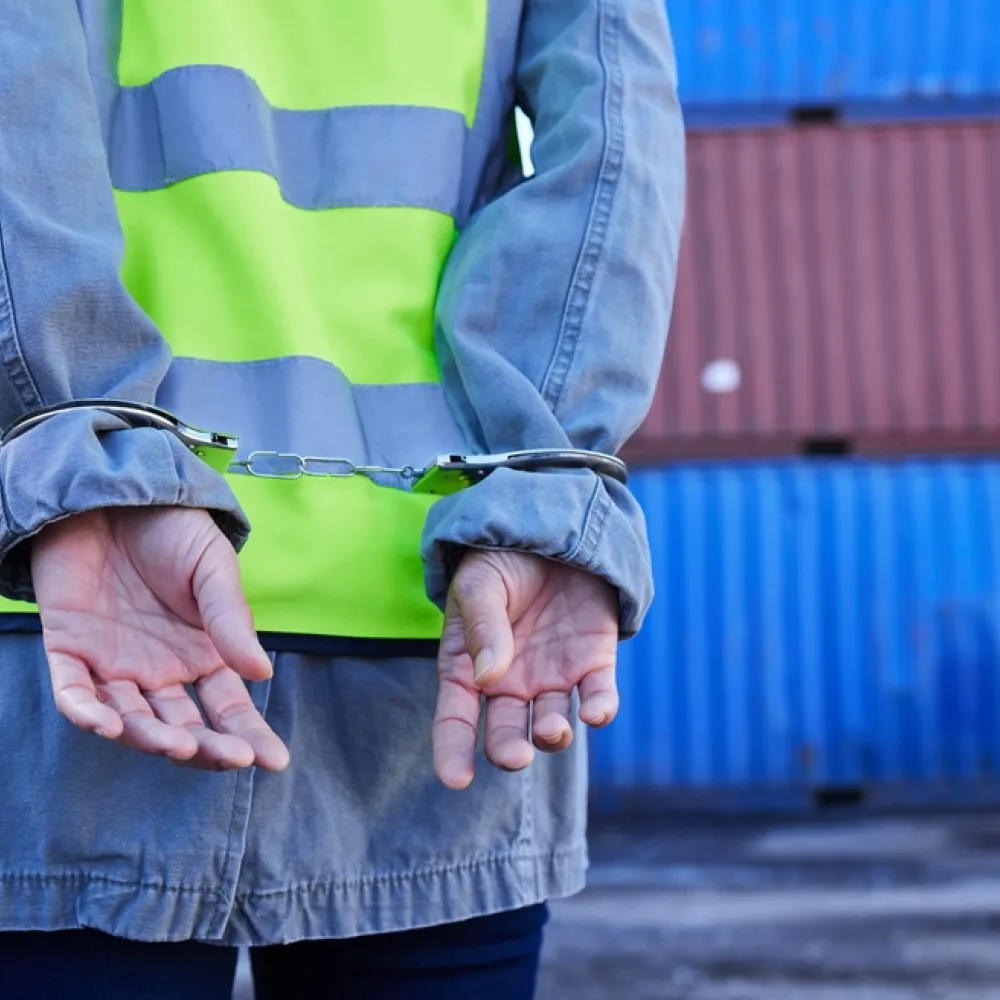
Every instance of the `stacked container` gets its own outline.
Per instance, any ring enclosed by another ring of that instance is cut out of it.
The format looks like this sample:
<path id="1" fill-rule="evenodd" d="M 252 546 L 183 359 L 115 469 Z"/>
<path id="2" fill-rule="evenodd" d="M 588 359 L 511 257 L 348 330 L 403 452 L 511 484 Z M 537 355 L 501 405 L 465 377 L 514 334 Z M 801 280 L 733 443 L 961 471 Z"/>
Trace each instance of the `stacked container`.
<path id="1" fill-rule="evenodd" d="M 814 120 L 832 115 L 856 122 L 966 118 L 996 113 L 1000 106 L 1000 31 L 992 0 L 695 0 L 667 0 L 677 50 L 681 96 L 691 128 L 701 130 L 737 125 L 783 124 L 795 120 Z"/>
<path id="2" fill-rule="evenodd" d="M 653 546 L 658 595 L 642 635 L 621 647 L 622 716 L 592 740 L 592 781 L 597 805 L 639 799 L 727 808 L 827 802 L 1000 800 L 1000 459 L 1000 332 L 1000 119 L 1000 23 L 985 0 L 668 0 L 688 126 L 688 204 L 675 310 L 665 365 L 652 411 L 628 449 Z"/>

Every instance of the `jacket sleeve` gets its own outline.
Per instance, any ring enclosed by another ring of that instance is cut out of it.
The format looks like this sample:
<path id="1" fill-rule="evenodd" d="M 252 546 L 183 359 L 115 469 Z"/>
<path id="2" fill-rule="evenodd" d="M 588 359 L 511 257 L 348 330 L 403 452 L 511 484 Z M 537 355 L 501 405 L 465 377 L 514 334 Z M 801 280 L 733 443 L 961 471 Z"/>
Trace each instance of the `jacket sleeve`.
<path id="1" fill-rule="evenodd" d="M 4 0 L 0 5 L 0 425 L 47 404 L 89 397 L 119 398 L 151 403 L 171 359 L 167 346 L 120 280 L 122 245 L 95 99 L 89 78 L 85 40 L 76 0 Z M 0 450 L 0 594 L 30 601 L 33 597 L 25 541 L 49 523 L 72 514 L 100 507 L 174 505 L 209 508 L 237 547 L 247 538 L 248 526 L 226 482 L 168 432 L 148 429 L 128 430 L 114 417 L 83 412 L 50 418 Z"/>
<path id="2" fill-rule="evenodd" d="M 533 175 L 484 206 L 460 235 L 443 278 L 436 315 L 438 344 L 449 401 L 470 442 L 491 452 L 534 447 L 573 447 L 616 452 L 640 423 L 649 407 L 662 356 L 674 289 L 684 192 L 683 126 L 677 99 L 673 52 L 663 0 L 528 0 L 522 24 L 516 80 L 518 102 L 533 123 Z M 464 547 L 524 550 L 574 565 L 609 580 L 619 591 L 621 634 L 635 633 L 652 598 L 650 559 L 642 512 L 627 488 L 589 473 L 534 473 L 499 470 L 473 488 L 439 501 L 431 510 L 423 539 L 428 594 L 440 604 Z"/>

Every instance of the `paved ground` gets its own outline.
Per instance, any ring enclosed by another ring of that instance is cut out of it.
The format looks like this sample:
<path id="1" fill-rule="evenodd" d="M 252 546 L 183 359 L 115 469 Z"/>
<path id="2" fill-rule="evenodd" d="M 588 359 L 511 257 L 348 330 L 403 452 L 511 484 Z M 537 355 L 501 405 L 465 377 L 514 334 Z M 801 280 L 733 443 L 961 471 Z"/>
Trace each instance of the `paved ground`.
<path id="1" fill-rule="evenodd" d="M 996 1000 L 1000 993 L 1000 816 L 981 815 L 954 819 L 840 821 L 822 825 L 694 824 L 634 824 L 594 829 L 592 886 L 581 896 L 554 906 L 539 1000 L 572 997 L 576 1000 L 907 1000 Z"/>
<path id="2" fill-rule="evenodd" d="M 593 867 L 590 889 L 574 899 L 554 904 L 538 1000 L 928 1000 L 997 1000 L 1000 996 L 1000 814 L 954 818 L 834 819 L 822 824 L 791 824 L 646 820 L 595 825 L 592 838 Z M 246 982 L 237 993 L 239 1000 L 251 1000 Z"/>

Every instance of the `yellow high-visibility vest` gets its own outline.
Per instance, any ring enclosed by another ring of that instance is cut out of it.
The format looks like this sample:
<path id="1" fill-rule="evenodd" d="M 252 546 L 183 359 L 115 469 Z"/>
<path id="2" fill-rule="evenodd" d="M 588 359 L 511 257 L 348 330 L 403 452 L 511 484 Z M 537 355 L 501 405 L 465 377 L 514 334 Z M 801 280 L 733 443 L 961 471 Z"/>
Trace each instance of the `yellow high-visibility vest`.
<path id="1" fill-rule="evenodd" d="M 356 464 L 418 465 L 465 444 L 444 400 L 435 341 L 435 299 L 443 267 L 482 179 L 506 156 L 520 0 L 79 0 L 124 240 L 123 276 L 128 289 L 161 331 L 176 357 L 156 402 L 190 423 L 239 435 L 242 458 L 254 450 L 342 457 Z M 409 493 L 405 479 L 326 478 L 269 479 L 234 473 L 227 476 L 254 529 L 241 560 L 244 585 L 260 631 L 373 638 L 437 638 L 441 615 L 425 596 L 418 544 L 431 497 Z"/>

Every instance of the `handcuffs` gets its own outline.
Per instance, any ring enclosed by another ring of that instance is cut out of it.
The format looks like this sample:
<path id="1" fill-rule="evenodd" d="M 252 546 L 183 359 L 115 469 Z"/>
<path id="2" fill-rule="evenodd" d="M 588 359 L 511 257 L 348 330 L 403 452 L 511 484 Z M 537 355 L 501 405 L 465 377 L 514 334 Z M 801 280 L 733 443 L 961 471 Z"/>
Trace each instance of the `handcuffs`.
<path id="1" fill-rule="evenodd" d="M 341 478 L 358 475 L 370 478 L 377 475 L 394 474 L 410 480 L 412 492 L 441 496 L 455 493 L 479 483 L 495 470 L 505 468 L 519 471 L 588 470 L 623 484 L 627 483 L 627 467 L 618 457 L 598 452 L 575 449 L 531 449 L 483 455 L 453 454 L 440 455 L 423 468 L 394 468 L 360 465 L 343 458 L 302 456 L 276 452 L 254 452 L 244 461 L 235 460 L 240 438 L 234 435 L 201 429 L 185 423 L 168 411 L 148 404 L 104 399 L 83 399 L 53 404 L 19 417 L 0 435 L 0 449 L 44 421 L 61 413 L 83 410 L 102 411 L 119 418 L 131 428 L 151 428 L 165 430 L 175 435 L 189 450 L 218 472 L 240 472 L 259 478 L 295 479 L 305 475 Z M 286 471 L 268 472 L 255 471 L 255 465 L 264 459 L 291 462 Z"/>

